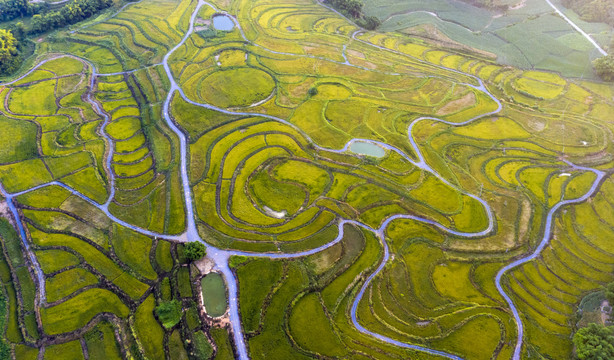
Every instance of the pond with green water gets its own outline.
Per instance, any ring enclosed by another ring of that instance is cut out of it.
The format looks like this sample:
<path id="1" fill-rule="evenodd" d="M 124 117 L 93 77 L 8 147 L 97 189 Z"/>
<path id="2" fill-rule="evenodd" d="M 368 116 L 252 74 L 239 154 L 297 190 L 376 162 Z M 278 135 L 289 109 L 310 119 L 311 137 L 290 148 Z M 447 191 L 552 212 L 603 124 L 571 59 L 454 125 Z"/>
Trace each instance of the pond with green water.
<path id="1" fill-rule="evenodd" d="M 201 279 L 202 292 L 203 296 L 205 309 L 208 314 L 213 317 L 222 316 L 225 312 L 227 307 L 226 288 L 223 278 L 219 273 L 211 272 Z"/>

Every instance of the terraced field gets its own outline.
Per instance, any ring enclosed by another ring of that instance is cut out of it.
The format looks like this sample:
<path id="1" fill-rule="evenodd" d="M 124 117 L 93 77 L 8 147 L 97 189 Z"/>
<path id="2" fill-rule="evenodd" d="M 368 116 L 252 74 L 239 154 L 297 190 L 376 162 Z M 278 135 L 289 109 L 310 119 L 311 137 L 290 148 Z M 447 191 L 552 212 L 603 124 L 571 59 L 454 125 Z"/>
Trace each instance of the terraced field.
<path id="1" fill-rule="evenodd" d="M 614 249 L 609 240 L 614 230 L 613 129 L 614 87 L 548 72 L 524 71 L 398 33 L 365 32 L 321 2 L 308 0 L 276 1 L 253 0 L 179 1 L 142 0 L 44 42 L 38 65 L 15 80 L 0 84 L 0 234 L 2 249 L 0 260 L 2 346 L 16 359 L 248 359 L 342 358 L 347 359 L 463 358 L 470 359 L 571 358 L 577 306 L 584 297 L 614 279 Z M 184 242 L 204 242 L 207 258 L 190 263 Z M 357 144 L 374 147 L 384 156 L 364 156 L 352 151 Z M 214 24 L 221 18 L 234 24 L 230 30 L 216 30 Z"/>

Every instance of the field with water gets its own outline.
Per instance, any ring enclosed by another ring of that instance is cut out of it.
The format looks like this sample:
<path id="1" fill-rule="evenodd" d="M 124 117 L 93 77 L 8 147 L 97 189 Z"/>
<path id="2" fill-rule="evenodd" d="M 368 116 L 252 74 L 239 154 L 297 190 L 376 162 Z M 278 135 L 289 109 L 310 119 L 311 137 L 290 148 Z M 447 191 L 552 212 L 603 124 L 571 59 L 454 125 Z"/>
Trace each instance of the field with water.
<path id="1" fill-rule="evenodd" d="M 365 31 L 320 2 L 309 0 L 141 0 L 100 18 L 43 39 L 33 68 L 0 85 L 0 349 L 15 359 L 441 359 L 571 358 L 578 307 L 583 299 L 614 279 L 614 121 L 614 85 L 503 65 L 482 54 L 454 49 L 400 32 Z M 206 243 L 206 258 L 192 262 L 187 254 L 185 242 Z M 582 43 L 577 51 L 585 56 L 591 47 Z"/>

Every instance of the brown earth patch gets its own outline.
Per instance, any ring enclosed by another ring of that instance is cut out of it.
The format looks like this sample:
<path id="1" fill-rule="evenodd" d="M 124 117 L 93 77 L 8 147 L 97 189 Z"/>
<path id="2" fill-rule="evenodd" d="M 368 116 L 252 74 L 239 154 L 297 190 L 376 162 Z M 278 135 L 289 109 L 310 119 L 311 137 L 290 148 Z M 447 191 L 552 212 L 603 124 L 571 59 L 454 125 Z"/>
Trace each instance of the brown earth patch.
<path id="1" fill-rule="evenodd" d="M 530 120 L 529 120 L 527 124 L 531 130 L 533 130 L 537 132 L 540 132 L 544 130 L 546 126 L 546 124 L 544 121 Z"/>
<path id="2" fill-rule="evenodd" d="M 353 56 L 351 57 L 355 57 L 365 59 L 365 55 L 361 52 L 354 50 L 347 50 L 347 54 Z"/>
<path id="3" fill-rule="evenodd" d="M 0 217 L 6 218 L 13 227 L 16 227 L 16 224 L 6 200 L 4 200 L 0 202 Z"/>
<path id="4" fill-rule="evenodd" d="M 476 104 L 476 100 L 474 92 L 470 92 L 458 99 L 449 102 L 438 110 L 435 115 L 441 116 L 453 113 Z"/>

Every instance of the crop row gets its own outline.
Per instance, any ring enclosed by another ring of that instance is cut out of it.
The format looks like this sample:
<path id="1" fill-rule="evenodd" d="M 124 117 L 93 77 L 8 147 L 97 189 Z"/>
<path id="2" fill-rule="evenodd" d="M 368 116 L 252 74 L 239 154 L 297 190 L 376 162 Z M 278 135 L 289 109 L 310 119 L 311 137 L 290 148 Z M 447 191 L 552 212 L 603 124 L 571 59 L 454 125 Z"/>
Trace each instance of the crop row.
<path id="1" fill-rule="evenodd" d="M 147 237 L 113 223 L 101 212 L 77 196 L 59 187 L 46 187 L 17 197 L 22 218 L 28 229 L 28 241 L 44 274 L 46 299 L 40 302 L 36 301 L 39 284 L 32 280 L 33 268 L 23 253 L 20 239 L 7 221 L 0 224 L 3 248 L 0 276 L 9 276 L 3 279 L 3 289 L 8 295 L 9 313 L 6 337 L 14 346 L 15 356 L 28 359 L 40 350 L 49 358 L 82 358 L 85 349 L 92 359 L 118 359 L 144 355 L 149 358 L 174 358 L 201 351 L 211 351 L 208 338 L 202 332 L 206 327 L 193 299 L 192 283 L 201 275 L 197 269 L 186 267 L 181 245 Z M 186 311 L 180 313 L 179 323 L 166 329 L 161 326 L 154 309 L 159 303 L 177 299 Z M 202 344 L 198 349 L 193 346 L 192 342 Z M 23 334 L 19 328 L 27 329 Z"/>

